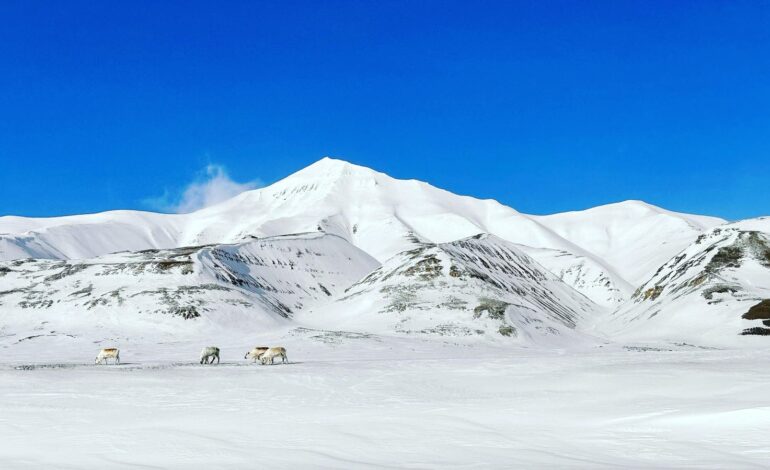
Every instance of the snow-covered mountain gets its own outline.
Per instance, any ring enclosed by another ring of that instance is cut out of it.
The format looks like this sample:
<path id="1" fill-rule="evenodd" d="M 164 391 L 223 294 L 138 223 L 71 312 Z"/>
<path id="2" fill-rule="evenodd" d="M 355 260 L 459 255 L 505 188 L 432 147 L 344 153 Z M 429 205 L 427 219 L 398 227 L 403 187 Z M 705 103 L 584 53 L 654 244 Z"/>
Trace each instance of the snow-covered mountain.
<path id="1" fill-rule="evenodd" d="M 545 341 L 565 344 L 576 341 L 580 335 L 574 331 L 578 325 L 594 318 L 599 310 L 595 304 L 563 282 L 513 245 L 492 235 L 480 235 L 441 244 L 419 243 L 413 248 L 390 258 L 385 264 L 346 290 L 344 295 L 335 301 L 302 314 L 301 319 L 307 323 L 342 329 L 376 331 L 392 331 L 413 335 L 482 337 L 526 344 Z"/>
<path id="2" fill-rule="evenodd" d="M 109 334 L 118 335 L 169 334 L 173 336 L 215 328 L 267 328 L 282 324 L 303 308 L 328 301 L 342 293 L 347 287 L 379 266 L 378 262 L 340 237 L 317 233 L 292 235 L 253 240 L 244 243 L 118 253 L 85 260 L 67 261 L 32 259 L 0 262 L 0 327 L 20 336 L 42 334 L 48 336 L 68 335 L 77 336 L 96 330 L 99 337 Z"/>
<path id="3" fill-rule="evenodd" d="M 343 161 L 326 158 L 268 187 L 243 193 L 221 204 L 188 214 L 161 214 L 137 211 L 119 211 L 55 218 L 0 217 L 0 270 L 0 311 L 4 327 L 15 323 L 27 330 L 74 331 L 75 326 L 100 325 L 124 332 L 129 323 L 136 332 L 149 328 L 177 333 L 180 323 L 186 329 L 279 325 L 300 320 L 320 328 L 331 323 L 350 330 L 455 336 L 519 342 L 584 341 L 597 332 L 613 338 L 706 338 L 770 333 L 770 220 L 761 218 L 727 224 L 722 219 L 671 212 L 639 201 L 628 201 L 585 210 L 544 216 L 527 215 L 494 201 L 456 195 L 416 180 L 402 180 Z"/>
<path id="4" fill-rule="evenodd" d="M 636 201 L 614 204 L 584 211 L 546 216 L 529 216 L 494 201 L 456 195 L 416 180 L 398 180 L 373 170 L 338 160 L 326 158 L 268 187 L 243 193 L 224 203 L 189 214 L 159 214 L 136 211 L 115 211 L 88 215 L 50 218 L 0 217 L 0 259 L 40 258 L 61 259 L 87 259 L 117 251 L 173 248 L 224 243 L 238 243 L 249 238 L 318 231 L 340 236 L 383 263 L 396 254 L 425 243 L 445 243 L 486 232 L 516 244 L 570 285 L 600 305 L 615 306 L 630 296 L 636 286 L 662 263 L 689 244 L 705 229 L 723 223 L 721 219 L 674 213 Z"/>
<path id="5" fill-rule="evenodd" d="M 300 324 L 371 332 L 456 337 L 473 336 L 496 340 L 512 337 L 517 343 L 574 341 L 582 336 L 574 330 L 579 323 L 596 316 L 600 308 L 508 242 L 487 234 L 442 244 L 418 243 L 411 249 L 393 256 L 382 267 L 375 259 L 337 235 L 314 233 L 256 239 L 243 243 L 117 253 L 84 260 L 52 260 L 30 259 L 0 262 L 0 305 L 3 331 L 23 340 L 41 335 L 59 337 L 123 337 L 149 334 L 178 337 L 208 329 L 260 329 L 285 325 L 300 315 Z"/>
<path id="6" fill-rule="evenodd" d="M 627 201 L 619 203 L 606 205 L 581 211 L 556 214 L 534 218 L 551 230 L 607 264 L 625 280 L 629 286 L 637 286 L 644 281 L 663 263 L 690 244 L 705 230 L 725 223 L 724 219 L 673 212 L 639 201 Z"/>
<path id="7" fill-rule="evenodd" d="M 641 338 L 692 338 L 697 341 L 706 338 L 716 341 L 734 342 L 737 334 L 770 334 L 770 270 L 770 218 L 761 218 L 742 221 L 714 228 L 699 236 L 692 244 L 662 265 L 653 276 L 639 287 L 629 301 L 615 312 L 606 326 L 610 335 Z"/>

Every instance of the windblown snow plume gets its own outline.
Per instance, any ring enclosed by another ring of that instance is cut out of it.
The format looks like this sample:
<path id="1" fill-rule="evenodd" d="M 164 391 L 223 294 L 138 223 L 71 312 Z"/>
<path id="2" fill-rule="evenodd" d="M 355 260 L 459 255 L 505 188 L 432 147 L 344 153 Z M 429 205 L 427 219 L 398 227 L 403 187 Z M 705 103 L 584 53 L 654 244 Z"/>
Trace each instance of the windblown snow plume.
<path id="1" fill-rule="evenodd" d="M 166 212 L 181 213 L 189 213 L 218 204 L 234 197 L 243 192 L 255 189 L 263 185 L 260 181 L 253 181 L 241 183 L 232 180 L 223 166 L 214 164 L 208 164 L 205 169 L 202 176 L 189 184 L 177 198 L 167 192 L 162 197 L 150 198 L 145 201 L 149 206 Z"/>

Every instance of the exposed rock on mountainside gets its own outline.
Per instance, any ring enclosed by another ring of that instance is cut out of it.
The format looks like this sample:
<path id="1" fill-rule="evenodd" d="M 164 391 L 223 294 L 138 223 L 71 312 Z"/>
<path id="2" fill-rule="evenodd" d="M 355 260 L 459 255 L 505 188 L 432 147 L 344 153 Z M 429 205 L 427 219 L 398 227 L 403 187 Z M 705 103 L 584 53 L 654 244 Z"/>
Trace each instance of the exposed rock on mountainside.
<path id="1" fill-rule="evenodd" d="M 198 319 L 217 326 L 259 324 L 275 324 L 308 305 L 329 300 L 379 265 L 377 261 L 335 235 L 307 234 L 254 240 L 246 243 L 120 253 L 88 260 L 70 261 L 38 260 L 16 260 L 0 264 L 3 289 L 0 294 L 3 324 L 16 323 L 35 325 L 44 322 L 58 323 L 62 328 L 106 324 L 150 328 L 179 325 L 173 318 Z"/>
<path id="2" fill-rule="evenodd" d="M 481 235 L 453 242 L 440 244 L 424 244 L 393 257 L 382 266 L 349 288 L 339 300 L 303 315 L 302 320 L 321 323 L 339 323 L 346 329 L 365 328 L 411 334 L 462 336 L 510 337 L 524 343 L 549 337 L 562 339 L 573 338 L 576 325 L 597 313 L 597 306 L 565 284 L 513 245 L 491 235 Z"/>
<path id="3" fill-rule="evenodd" d="M 620 276 L 605 271 L 605 267 L 598 263 L 591 257 L 575 255 L 567 251 L 543 248 L 534 248 L 523 245 L 516 246 L 535 259 L 543 266 L 554 274 L 567 284 L 599 305 L 610 308 L 615 308 L 627 299 L 634 290 L 632 286 L 624 281 Z"/>
<path id="4" fill-rule="evenodd" d="M 660 267 L 653 277 L 638 288 L 630 301 L 616 312 L 613 323 L 618 327 L 644 331 L 650 334 L 676 334 L 676 330 L 680 328 L 680 335 L 688 330 L 693 334 L 734 335 L 742 332 L 748 334 L 765 334 L 761 324 L 752 326 L 749 321 L 766 320 L 762 316 L 764 300 L 770 297 L 770 233 L 763 231 L 745 229 L 747 225 L 755 225 L 754 221 L 745 221 L 713 229 L 698 237 L 692 245 Z"/>
<path id="5" fill-rule="evenodd" d="M 770 299 L 766 299 L 751 307 L 748 312 L 743 315 L 743 318 L 747 320 L 761 320 L 763 326 L 756 326 L 745 329 L 742 334 L 745 335 L 764 335 L 762 336 L 770 335 L 770 323 Z"/>

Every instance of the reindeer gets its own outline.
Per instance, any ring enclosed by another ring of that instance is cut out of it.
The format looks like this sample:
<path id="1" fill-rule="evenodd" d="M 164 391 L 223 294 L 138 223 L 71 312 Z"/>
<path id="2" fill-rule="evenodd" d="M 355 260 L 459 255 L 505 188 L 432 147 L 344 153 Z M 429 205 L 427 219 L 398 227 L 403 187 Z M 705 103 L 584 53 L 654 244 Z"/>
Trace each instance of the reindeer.
<path id="1" fill-rule="evenodd" d="M 220 361 L 220 348 L 211 346 L 209 347 L 204 347 L 201 352 L 200 357 L 200 364 L 213 364 L 215 358 L 218 365 Z"/>
<path id="2" fill-rule="evenodd" d="M 254 363 L 267 351 L 270 349 L 268 347 L 258 346 L 260 347 L 255 347 L 244 356 L 244 359 L 251 358 L 252 358 Z"/>
<path id="3" fill-rule="evenodd" d="M 107 364 L 109 358 L 114 359 L 114 364 L 120 364 L 119 349 L 115 348 L 102 348 L 98 354 L 95 360 L 95 364 Z"/>
<path id="4" fill-rule="evenodd" d="M 277 357 L 282 357 L 282 363 L 288 362 L 286 353 L 286 349 L 282 347 L 271 347 L 261 355 L 260 360 L 262 365 L 269 364 L 273 364 L 274 358 Z"/>

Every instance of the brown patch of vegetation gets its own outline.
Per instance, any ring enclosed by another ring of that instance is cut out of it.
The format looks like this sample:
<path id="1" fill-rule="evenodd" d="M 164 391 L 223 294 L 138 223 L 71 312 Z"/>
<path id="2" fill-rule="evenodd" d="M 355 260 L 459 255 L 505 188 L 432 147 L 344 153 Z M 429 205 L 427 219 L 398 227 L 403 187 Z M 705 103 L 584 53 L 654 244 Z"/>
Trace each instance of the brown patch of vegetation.
<path id="1" fill-rule="evenodd" d="M 188 274 L 192 272 L 192 261 L 188 260 L 163 260 L 156 263 L 158 270 L 162 273 L 167 272 L 176 267 L 182 267 L 182 274 Z"/>
<path id="2" fill-rule="evenodd" d="M 509 337 L 517 335 L 516 334 L 515 328 L 511 326 L 501 326 L 498 331 L 498 332 L 503 336 Z"/>
<path id="3" fill-rule="evenodd" d="M 662 293 L 665 287 L 658 285 L 653 287 L 646 290 L 642 293 L 642 300 L 654 300 L 658 298 Z"/>
<path id="4" fill-rule="evenodd" d="M 440 276 L 442 268 L 440 261 L 435 255 L 427 255 L 413 266 L 405 270 L 403 274 L 407 276 L 416 276 L 421 279 L 419 280 L 428 281 Z"/>
<path id="5" fill-rule="evenodd" d="M 743 314 L 742 318 L 748 320 L 770 320 L 770 299 L 765 299 L 753 306 L 744 314 Z"/>
<path id="6" fill-rule="evenodd" d="M 503 320 L 507 308 L 510 304 L 506 302 L 494 299 L 480 299 L 480 305 L 474 308 L 474 313 L 473 318 L 480 318 L 482 314 L 486 311 L 489 317 L 496 320 Z"/>
<path id="7" fill-rule="evenodd" d="M 690 285 L 694 287 L 696 287 L 700 285 L 709 278 L 707 273 L 703 273 L 698 276 L 690 281 Z"/>

